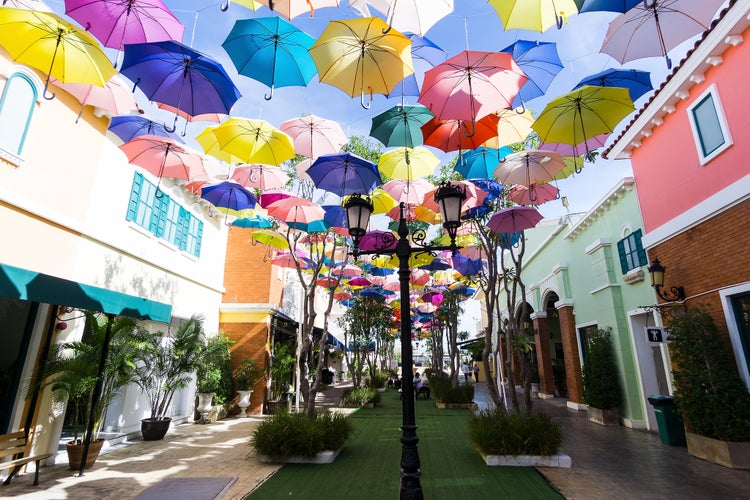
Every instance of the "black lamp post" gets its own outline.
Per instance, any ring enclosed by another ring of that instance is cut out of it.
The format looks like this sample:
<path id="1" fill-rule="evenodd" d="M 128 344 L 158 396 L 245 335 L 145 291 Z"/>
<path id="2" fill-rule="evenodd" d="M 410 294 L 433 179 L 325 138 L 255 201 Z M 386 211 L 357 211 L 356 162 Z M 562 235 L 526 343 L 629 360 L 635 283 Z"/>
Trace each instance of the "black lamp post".
<path id="1" fill-rule="evenodd" d="M 411 336 L 411 322 L 409 288 L 411 270 L 409 266 L 409 259 L 412 254 L 429 253 L 448 249 L 455 253 L 459 248 L 455 242 L 457 230 L 461 224 L 460 216 L 462 202 L 466 197 L 465 190 L 445 182 L 436 191 L 434 197 L 440 208 L 443 224 L 450 238 L 450 246 L 432 246 L 426 243 L 427 234 L 420 230 L 410 234 L 404 214 L 405 204 L 400 203 L 400 217 L 398 229 L 398 240 L 390 233 L 383 233 L 374 244 L 373 250 L 359 250 L 360 239 L 365 235 L 373 206 L 369 199 L 358 194 L 352 195 L 344 205 L 347 215 L 348 225 L 354 248 L 352 254 L 356 257 L 363 254 L 395 254 L 399 259 L 399 271 L 401 318 L 400 332 L 402 355 L 402 449 L 399 498 L 403 500 L 410 499 L 422 500 L 423 496 L 420 480 L 421 472 L 417 445 L 419 440 L 416 434 L 414 388 L 410 380 L 405 377 L 408 368 L 410 377 L 413 363 Z"/>
<path id="2" fill-rule="evenodd" d="M 683 286 L 671 286 L 668 293 L 661 289 L 664 285 L 664 275 L 666 268 L 660 264 L 658 258 L 655 258 L 654 262 L 648 269 L 651 279 L 652 286 L 659 297 L 668 302 L 680 301 L 684 301 L 686 297 Z"/>

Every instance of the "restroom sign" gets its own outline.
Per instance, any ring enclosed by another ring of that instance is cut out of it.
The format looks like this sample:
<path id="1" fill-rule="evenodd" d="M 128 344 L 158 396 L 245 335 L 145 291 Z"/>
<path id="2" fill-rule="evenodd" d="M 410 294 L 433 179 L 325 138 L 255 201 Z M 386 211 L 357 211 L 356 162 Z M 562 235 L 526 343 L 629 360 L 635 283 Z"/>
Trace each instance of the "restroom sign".
<path id="1" fill-rule="evenodd" d="M 646 336 L 649 342 L 654 343 L 662 343 L 667 341 L 667 331 L 662 327 L 658 327 L 655 326 L 651 327 L 645 327 Z"/>

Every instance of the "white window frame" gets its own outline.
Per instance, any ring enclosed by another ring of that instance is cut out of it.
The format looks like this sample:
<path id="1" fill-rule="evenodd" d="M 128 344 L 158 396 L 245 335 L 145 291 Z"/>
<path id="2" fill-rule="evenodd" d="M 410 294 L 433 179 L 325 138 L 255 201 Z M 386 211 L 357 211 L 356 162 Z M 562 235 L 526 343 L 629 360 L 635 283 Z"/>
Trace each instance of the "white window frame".
<path id="1" fill-rule="evenodd" d="M 693 102 L 687 109 L 688 116 L 696 148 L 701 166 L 706 164 L 734 144 L 732 139 L 726 119 L 717 86 L 713 83 L 697 98 Z M 701 137 L 700 130 L 694 116 L 694 109 L 705 100 L 709 96 L 713 101 L 722 134 L 725 140 L 724 144 L 713 151 L 709 155 L 704 155 L 701 143 Z"/>
<path id="2" fill-rule="evenodd" d="M 3 85 L 0 89 L 0 98 L 7 90 L 7 86 L 12 77 L 17 76 L 26 79 L 32 88 L 34 95 L 34 105 L 28 114 L 20 142 L 20 147 L 23 148 L 29 132 L 34 113 L 40 102 L 41 95 L 42 83 L 38 76 L 30 68 L 20 65 L 12 65 L 4 70 L 0 76 L 3 81 Z M 18 154 L 0 147 L 0 158 L 15 166 L 22 166 L 24 163 L 22 152 Z"/>
<path id="3" fill-rule="evenodd" d="M 750 390 L 750 369 L 746 360 L 738 327 L 736 321 L 732 303 L 733 296 L 750 292 L 750 281 L 746 283 L 720 290 L 720 297 L 722 306 L 735 360 L 739 373 L 749 392 Z"/>

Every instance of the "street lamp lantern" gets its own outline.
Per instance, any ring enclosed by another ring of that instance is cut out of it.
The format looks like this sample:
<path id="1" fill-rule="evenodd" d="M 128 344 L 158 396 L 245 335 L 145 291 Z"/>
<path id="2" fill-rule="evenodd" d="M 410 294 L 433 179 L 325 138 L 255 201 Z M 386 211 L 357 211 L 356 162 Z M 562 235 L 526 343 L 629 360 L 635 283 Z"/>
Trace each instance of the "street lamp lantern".
<path id="1" fill-rule="evenodd" d="M 659 261 L 656 257 L 654 261 L 648 268 L 650 274 L 652 286 L 659 297 L 668 302 L 683 301 L 686 299 L 684 288 L 681 286 L 671 286 L 668 292 L 664 290 L 664 277 L 666 269 Z"/>
<path id="2" fill-rule="evenodd" d="M 421 471 L 417 445 L 419 440 L 416 433 L 414 387 L 410 381 L 413 362 L 410 298 L 409 289 L 411 270 L 409 266 L 410 255 L 422 253 L 432 253 L 442 250 L 451 250 L 454 254 L 459 248 L 455 242 L 458 228 L 461 224 L 461 207 L 467 195 L 463 189 L 448 182 L 440 185 L 436 191 L 434 197 L 439 206 L 444 227 L 450 238 L 450 244 L 446 246 L 436 246 L 425 243 L 426 235 L 425 231 L 418 231 L 411 235 L 405 217 L 405 204 L 400 202 L 400 216 L 398 230 L 398 240 L 390 233 L 379 233 L 372 245 L 373 250 L 359 250 L 360 239 L 365 235 L 373 207 L 369 199 L 358 194 L 351 195 L 344 205 L 347 215 L 348 229 L 353 241 L 352 254 L 356 257 L 362 254 L 396 255 L 399 259 L 399 280 L 401 317 L 400 334 L 402 357 L 402 447 L 399 498 L 403 500 L 408 499 L 420 500 L 424 497 L 420 481 Z"/>

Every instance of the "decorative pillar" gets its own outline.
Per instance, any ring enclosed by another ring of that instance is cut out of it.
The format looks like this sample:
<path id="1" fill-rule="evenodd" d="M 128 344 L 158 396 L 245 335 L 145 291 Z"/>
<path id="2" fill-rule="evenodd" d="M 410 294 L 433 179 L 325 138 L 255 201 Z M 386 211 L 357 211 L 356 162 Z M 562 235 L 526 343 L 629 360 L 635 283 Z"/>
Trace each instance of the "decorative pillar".
<path id="1" fill-rule="evenodd" d="M 547 318 L 547 314 L 543 312 L 536 312 L 531 314 L 531 318 L 533 321 L 536 352 L 536 359 L 540 382 L 540 390 L 542 397 L 554 397 L 555 391 L 554 378 L 551 360 L 550 347 L 550 340 Z"/>
<path id="2" fill-rule="evenodd" d="M 576 332 L 574 312 L 572 301 L 559 301 L 555 305 L 559 312 L 559 316 L 561 333 L 565 363 L 566 379 L 569 399 L 568 406 L 577 409 L 583 409 L 578 405 L 583 405 L 583 396 L 581 366 Z"/>

